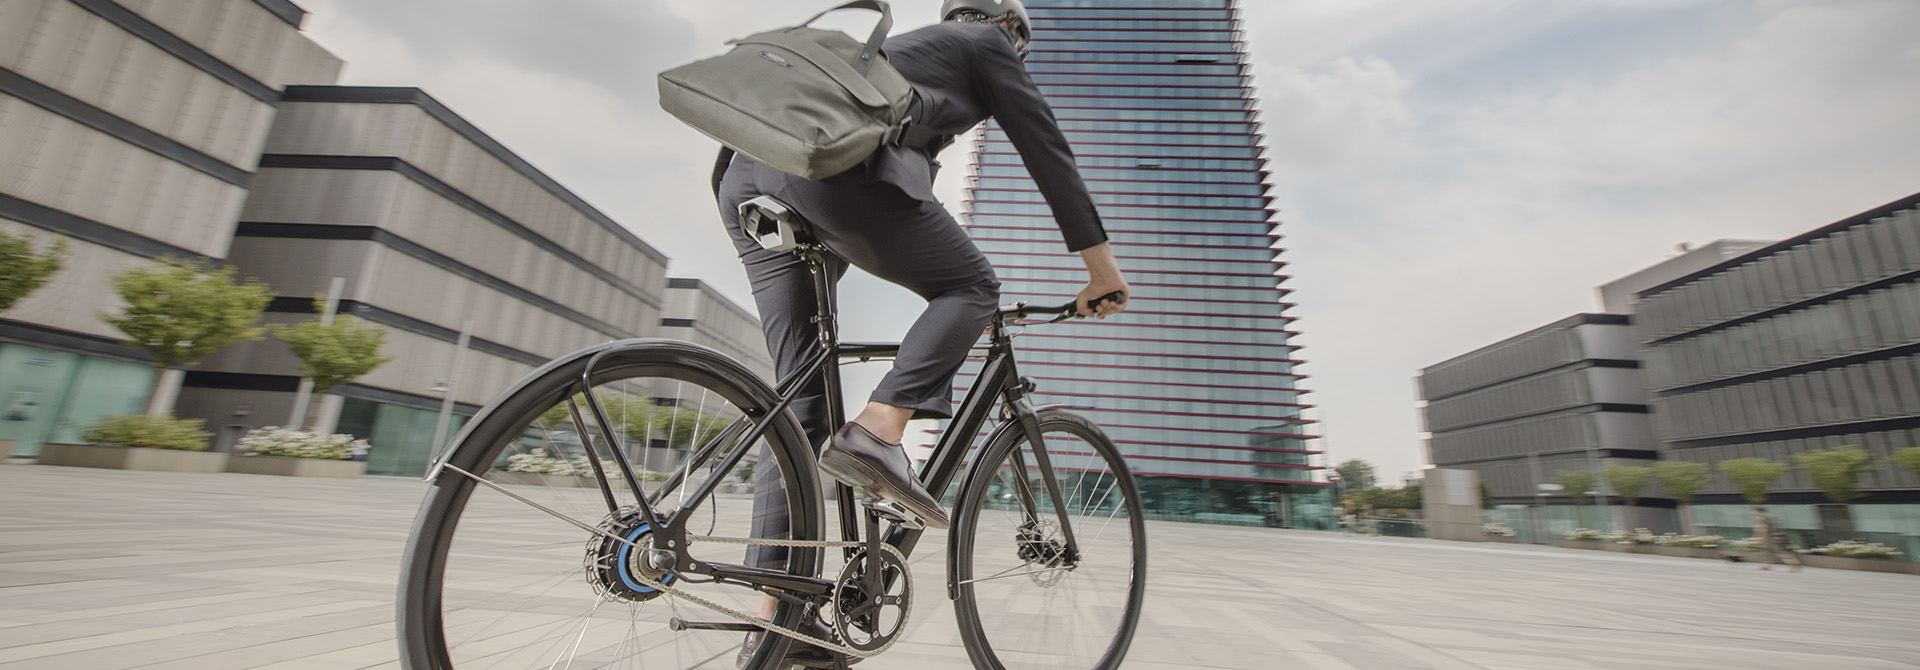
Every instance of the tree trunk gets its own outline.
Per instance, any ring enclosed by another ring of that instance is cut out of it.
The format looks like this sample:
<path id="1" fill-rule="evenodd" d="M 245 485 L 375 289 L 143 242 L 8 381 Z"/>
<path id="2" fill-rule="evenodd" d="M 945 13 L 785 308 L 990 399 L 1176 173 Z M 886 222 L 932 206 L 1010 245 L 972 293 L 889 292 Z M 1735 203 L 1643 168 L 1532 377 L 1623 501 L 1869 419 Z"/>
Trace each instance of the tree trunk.
<path id="1" fill-rule="evenodd" d="M 1685 534 L 1690 535 L 1698 535 L 1697 531 L 1694 525 L 1693 515 L 1690 503 L 1681 503 L 1679 506 L 1680 523 Z"/>
<path id="2" fill-rule="evenodd" d="M 150 392 L 145 414 L 154 417 L 165 417 L 170 416 L 174 408 L 185 371 L 177 368 L 159 368 Z"/>
<path id="3" fill-rule="evenodd" d="M 1848 504 L 1844 503 L 1816 504 L 1816 510 L 1820 527 L 1816 543 L 1823 545 L 1843 540 L 1858 540 Z"/>

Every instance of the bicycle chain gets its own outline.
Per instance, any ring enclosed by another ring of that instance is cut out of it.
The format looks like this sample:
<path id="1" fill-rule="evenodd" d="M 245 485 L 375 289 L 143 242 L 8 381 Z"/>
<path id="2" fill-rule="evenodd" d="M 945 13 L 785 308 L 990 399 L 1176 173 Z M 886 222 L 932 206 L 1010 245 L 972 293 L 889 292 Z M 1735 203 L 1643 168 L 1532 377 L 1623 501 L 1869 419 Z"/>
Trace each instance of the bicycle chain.
<path id="1" fill-rule="evenodd" d="M 882 654 L 902 637 L 896 634 L 875 650 L 865 652 L 834 642 L 820 639 L 769 622 L 639 575 L 630 573 L 633 578 L 644 585 L 704 607 L 742 622 L 781 634 L 794 640 L 809 643 L 850 657 L 863 659 Z M 689 535 L 685 537 L 689 543 L 710 542 L 721 544 L 732 544 L 828 548 L 865 548 L 866 542 L 790 540 Z M 904 555 L 893 545 L 882 543 L 883 549 L 898 559 L 903 571 L 902 577 L 911 589 L 911 574 Z M 897 630 L 903 633 L 910 614 L 904 607 Z"/>

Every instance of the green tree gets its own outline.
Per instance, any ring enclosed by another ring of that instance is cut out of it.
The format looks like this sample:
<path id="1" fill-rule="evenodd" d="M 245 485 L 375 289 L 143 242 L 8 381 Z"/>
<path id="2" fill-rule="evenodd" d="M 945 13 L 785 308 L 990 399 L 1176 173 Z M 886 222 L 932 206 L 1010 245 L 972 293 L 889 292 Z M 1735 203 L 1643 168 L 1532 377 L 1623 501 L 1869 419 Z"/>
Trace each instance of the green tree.
<path id="1" fill-rule="evenodd" d="M 0 232 L 0 311 L 6 311 L 17 301 L 42 286 L 47 279 L 62 267 L 62 260 L 67 250 L 67 243 L 64 238 L 57 240 L 50 249 L 42 253 L 35 253 L 28 239 Z"/>
<path id="2" fill-rule="evenodd" d="M 155 266 L 133 267 L 110 278 L 111 285 L 127 305 L 118 315 L 102 314 L 102 319 L 128 336 L 124 344 L 148 352 L 157 373 L 151 399 L 158 400 L 169 381 L 167 371 L 176 366 L 195 363 L 216 351 L 235 342 L 261 339 L 266 329 L 256 324 L 271 298 L 268 286 L 255 280 L 236 281 L 234 268 L 228 266 L 214 269 L 198 262 L 168 258 Z M 149 402 L 148 415 L 161 416 L 171 414 L 171 403 Z"/>
<path id="3" fill-rule="evenodd" d="M 1710 468 L 1702 463 L 1686 461 L 1659 461 L 1652 466 L 1653 474 L 1667 493 L 1681 505 L 1683 519 L 1689 533 L 1694 533 L 1691 517 L 1690 503 L 1695 493 L 1706 485 L 1710 479 Z"/>
<path id="4" fill-rule="evenodd" d="M 1751 505 L 1764 505 L 1768 491 L 1775 480 L 1789 469 L 1787 465 L 1760 458 L 1740 458 L 1720 462 L 1719 468 L 1729 479 Z"/>
<path id="5" fill-rule="evenodd" d="M 1892 461 L 1901 467 L 1920 476 L 1920 447 L 1911 447 L 1894 451 L 1891 455 Z"/>
<path id="6" fill-rule="evenodd" d="M 1821 489 L 1835 502 L 1845 504 L 1864 495 L 1859 489 L 1861 477 L 1875 469 L 1871 455 L 1858 447 L 1845 445 L 1828 449 L 1816 450 L 1794 455 L 1793 459 L 1800 469 L 1806 472 L 1815 486 Z"/>
<path id="7" fill-rule="evenodd" d="M 1363 460 L 1357 459 L 1350 459 L 1335 466 L 1334 470 L 1338 473 L 1345 489 L 1353 491 L 1374 487 L 1378 484 L 1375 467 Z"/>
<path id="8" fill-rule="evenodd" d="M 362 376 L 392 358 L 381 354 L 385 339 L 384 329 L 362 323 L 360 319 L 349 315 L 336 315 L 331 324 L 326 324 L 323 313 L 314 318 L 290 327 L 280 329 L 273 335 L 285 344 L 299 361 L 298 372 L 313 382 L 313 395 L 319 396 Z M 317 295 L 315 302 L 316 312 L 324 312 L 327 301 L 326 295 Z"/>
<path id="9" fill-rule="evenodd" d="M 1481 508 L 1487 510 L 1493 510 L 1496 506 L 1490 485 L 1487 480 L 1483 479 L 1478 481 L 1481 499 Z"/>
<path id="10" fill-rule="evenodd" d="M 1854 536 L 1849 503 L 1865 494 L 1859 490 L 1862 476 L 1875 469 L 1876 465 L 1868 452 L 1850 445 L 1843 445 L 1829 449 L 1815 450 L 1793 455 L 1793 461 L 1806 473 L 1815 486 L 1823 490 L 1831 500 L 1841 505 L 1841 511 L 1835 531 L 1846 537 Z"/>
<path id="11" fill-rule="evenodd" d="M 1588 500 L 1588 491 L 1592 490 L 1596 480 L 1596 476 L 1591 470 L 1577 469 L 1555 471 L 1554 476 L 1555 481 L 1562 486 L 1576 508 L 1576 516 L 1581 520 L 1579 525 L 1584 526 L 1584 508 Z"/>
<path id="12" fill-rule="evenodd" d="M 1613 464 L 1603 470 L 1603 476 L 1608 484 L 1627 506 L 1631 507 L 1636 505 L 1652 471 L 1646 467 Z"/>

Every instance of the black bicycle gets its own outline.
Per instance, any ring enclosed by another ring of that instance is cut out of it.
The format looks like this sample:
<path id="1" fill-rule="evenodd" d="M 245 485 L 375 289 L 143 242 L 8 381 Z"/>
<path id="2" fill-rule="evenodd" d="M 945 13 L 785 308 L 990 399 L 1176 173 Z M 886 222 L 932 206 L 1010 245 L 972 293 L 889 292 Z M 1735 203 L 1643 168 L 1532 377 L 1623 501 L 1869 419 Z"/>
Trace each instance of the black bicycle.
<path id="1" fill-rule="evenodd" d="M 823 380 L 832 425 L 842 424 L 839 364 L 893 357 L 899 345 L 839 342 L 832 285 L 821 270 L 825 249 L 807 240 L 805 222 L 776 201 L 762 197 L 741 208 L 767 248 L 794 251 L 811 265 L 818 298 L 820 349 L 801 369 L 771 389 L 742 365 L 710 349 L 680 341 L 636 339 L 591 346 L 545 364 L 497 397 L 468 422 L 427 473 L 431 488 L 420 508 L 404 558 L 397 613 L 402 664 L 410 669 L 541 668 L 732 668 L 746 631 L 768 630 L 749 667 L 775 669 L 793 639 L 818 644 L 858 660 L 882 653 L 903 637 L 914 597 L 913 552 L 926 531 L 911 515 L 834 484 L 839 540 L 828 540 L 827 504 L 813 449 L 788 406 L 806 384 Z M 1062 408 L 1033 406 L 1034 384 L 1016 370 L 1013 339 L 1021 328 L 1071 317 L 1075 306 L 1034 307 L 1023 303 L 1002 307 L 992 320 L 978 377 L 918 476 L 931 492 L 947 492 L 955 511 L 947 545 L 947 591 L 965 648 L 977 668 L 1115 668 L 1121 663 L 1137 625 L 1144 597 L 1147 550 L 1140 496 L 1120 452 L 1095 424 Z M 756 468 L 778 468 L 792 527 L 786 539 L 749 539 Z M 783 567 L 750 567 L 744 557 L 752 544 L 786 547 Z M 756 616 L 766 595 L 779 601 L 770 619 Z M 981 430 L 996 412 L 1000 420 L 980 443 Z"/>

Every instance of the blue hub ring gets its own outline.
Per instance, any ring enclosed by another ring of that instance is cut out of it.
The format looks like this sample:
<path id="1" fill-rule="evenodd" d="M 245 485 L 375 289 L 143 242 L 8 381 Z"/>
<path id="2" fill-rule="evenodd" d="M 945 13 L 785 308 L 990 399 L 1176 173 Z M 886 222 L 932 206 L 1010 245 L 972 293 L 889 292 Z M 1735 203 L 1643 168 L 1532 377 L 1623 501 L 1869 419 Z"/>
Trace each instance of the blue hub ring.
<path id="1" fill-rule="evenodd" d="M 626 542 L 620 543 L 617 552 L 617 570 L 623 585 L 637 593 L 644 594 L 657 592 L 655 588 L 641 584 L 633 580 L 629 567 L 631 551 L 652 528 L 647 524 L 642 524 L 625 535 Z M 671 584 L 676 575 L 669 574 L 658 580 L 663 584 Z"/>

